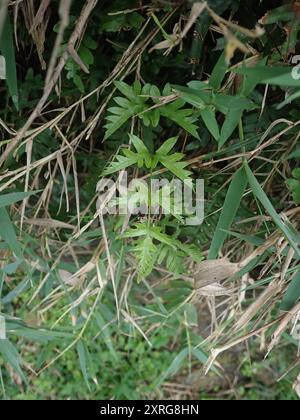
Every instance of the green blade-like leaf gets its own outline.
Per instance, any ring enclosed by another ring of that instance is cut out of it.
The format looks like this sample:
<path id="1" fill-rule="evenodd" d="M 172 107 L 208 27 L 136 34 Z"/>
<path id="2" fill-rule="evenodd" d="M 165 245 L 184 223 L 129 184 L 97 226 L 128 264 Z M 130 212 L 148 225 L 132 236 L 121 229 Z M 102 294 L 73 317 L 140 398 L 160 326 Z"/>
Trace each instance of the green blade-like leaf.
<path id="1" fill-rule="evenodd" d="M 87 368 L 86 351 L 87 350 L 85 345 L 81 339 L 77 344 L 77 351 L 79 359 L 80 367 L 86 384 L 89 390 L 91 390 L 89 382 L 89 377 Z"/>
<path id="2" fill-rule="evenodd" d="M 223 108 L 227 109 L 231 108 L 240 109 L 251 109 L 255 108 L 255 104 L 250 100 L 245 97 L 241 96 L 234 96 L 222 94 L 214 94 L 208 90 L 210 85 L 206 85 L 205 91 L 201 82 L 193 81 L 188 84 L 189 87 L 185 87 L 176 85 L 174 87 L 175 92 L 179 93 L 181 98 L 186 102 L 202 110 L 206 105 L 212 105 L 218 108 Z M 199 82 L 200 86 L 198 87 Z"/>
<path id="3" fill-rule="evenodd" d="M 135 238 L 144 236 L 148 234 L 149 233 L 149 229 L 143 224 L 139 224 L 134 227 L 136 228 L 132 228 L 128 230 L 124 233 L 119 236 L 119 238 L 125 239 L 130 238 Z"/>
<path id="4" fill-rule="evenodd" d="M 34 341 L 42 343 L 48 343 L 49 341 L 58 340 L 64 338 L 73 338 L 72 334 L 64 332 L 59 332 L 51 330 L 46 330 L 39 328 L 40 329 L 29 327 L 21 321 L 17 321 L 13 320 L 13 321 L 7 320 L 7 330 L 8 334 L 11 334 L 16 336 L 25 338 L 31 341 Z"/>
<path id="5" fill-rule="evenodd" d="M 22 379 L 26 383 L 26 379 L 22 370 L 21 366 L 22 360 L 18 352 L 13 344 L 7 339 L 5 340 L 0 340 L 0 353 L 3 357 L 6 363 L 8 363 Z"/>
<path id="6" fill-rule="evenodd" d="M 226 55 L 225 50 L 221 55 L 217 63 L 214 68 L 209 81 L 210 86 L 211 86 L 216 90 L 220 88 L 225 75 L 228 68 L 228 65 L 226 61 Z"/>
<path id="7" fill-rule="evenodd" d="M 287 105 L 292 103 L 292 102 L 300 97 L 300 90 L 297 90 L 297 91 L 288 96 L 286 99 L 277 106 L 277 109 L 280 110 Z"/>
<path id="8" fill-rule="evenodd" d="M 102 175 L 105 176 L 110 175 L 123 170 L 137 163 L 138 161 L 138 154 L 136 158 L 135 156 L 130 157 L 118 155 L 117 157 L 117 161 L 112 163 L 104 170 Z"/>
<path id="9" fill-rule="evenodd" d="M 215 140 L 219 141 L 220 137 L 220 133 L 218 124 L 216 119 L 215 112 L 211 107 L 208 107 L 200 111 L 200 114 L 207 128 L 215 139 Z"/>
<path id="10" fill-rule="evenodd" d="M 243 113 L 243 109 L 229 109 L 228 113 L 227 114 L 223 125 L 221 131 L 221 133 L 219 141 L 219 149 L 221 149 L 233 133 L 237 127 L 242 117 Z"/>
<path id="11" fill-rule="evenodd" d="M 247 97 L 254 91 L 256 87 L 259 83 L 259 79 L 254 75 L 249 74 L 248 76 L 244 75 L 243 80 L 244 78 L 241 90 L 241 94 L 245 97 Z M 267 63 L 268 59 L 268 57 L 264 57 L 264 58 L 260 60 L 256 63 L 256 67 L 265 67 Z"/>
<path id="12" fill-rule="evenodd" d="M 19 259 L 23 259 L 23 253 L 20 245 L 17 238 L 14 227 L 7 212 L 5 208 L 0 208 L 0 236 L 8 245 L 11 250 Z"/>
<path id="13" fill-rule="evenodd" d="M 286 5 L 278 7 L 272 10 L 268 11 L 268 12 L 263 18 L 263 24 L 266 25 L 278 23 L 280 21 L 286 21 L 291 22 L 295 18 L 294 13 L 291 7 L 287 4 Z"/>
<path id="14" fill-rule="evenodd" d="M 0 299 L 0 304 L 5 305 L 6 305 L 11 302 L 22 293 L 26 290 L 27 290 L 30 285 L 30 279 L 26 278 L 22 281 L 12 290 L 4 297 Z M 18 264 L 20 265 L 19 261 Z"/>
<path id="15" fill-rule="evenodd" d="M 285 311 L 289 311 L 295 306 L 297 302 L 300 297 L 300 272 L 298 272 L 293 279 L 286 292 L 282 300 L 280 307 L 281 310 Z"/>
<path id="16" fill-rule="evenodd" d="M 161 376 L 158 381 L 158 385 L 165 381 L 165 379 L 174 375 L 182 368 L 183 364 L 187 358 L 187 357 L 189 353 L 189 349 L 185 348 L 176 356 L 171 364 Z"/>
<path id="17" fill-rule="evenodd" d="M 252 68 L 245 67 L 234 69 L 233 71 L 239 74 L 243 74 L 243 75 L 252 77 L 257 79 L 258 83 L 274 85 L 278 86 L 299 87 L 299 79 L 293 78 L 293 67 L 277 67 L 265 66 L 263 67 L 250 67 Z"/>
<path id="18" fill-rule="evenodd" d="M 123 112 L 119 115 L 110 115 L 107 119 L 109 122 L 105 125 L 106 131 L 104 138 L 104 142 L 106 140 L 116 132 L 122 125 L 126 123 L 128 119 L 132 117 L 135 113 L 135 109 L 125 110 L 121 108 L 119 109 Z"/>
<path id="19" fill-rule="evenodd" d="M 192 118 L 186 115 L 188 114 L 192 114 L 191 110 L 181 109 L 177 110 L 173 110 L 173 109 L 169 107 L 169 108 L 166 107 L 161 109 L 161 114 L 167 118 L 173 121 L 194 137 L 198 139 L 199 139 L 198 131 L 197 133 L 198 128 L 193 122 L 193 118 Z"/>
<path id="20" fill-rule="evenodd" d="M 160 157 L 160 161 L 163 165 L 164 166 L 177 177 L 182 180 L 185 180 L 189 178 L 192 173 L 184 168 L 189 164 L 186 162 L 181 162 L 176 160 L 172 160 L 173 155 L 169 155 L 165 157 Z"/>
<path id="21" fill-rule="evenodd" d="M 137 152 L 143 155 L 149 155 L 149 152 L 146 146 L 140 138 L 134 135 L 130 134 L 129 137 Z"/>
<path id="22" fill-rule="evenodd" d="M 0 208 L 3 207 L 10 206 L 10 205 L 19 201 L 21 201 L 35 194 L 37 192 L 20 192 L 16 193 L 12 193 L 3 195 L 0 195 Z"/>
<path id="23" fill-rule="evenodd" d="M 213 238 L 208 257 L 209 259 L 213 259 L 217 258 L 220 251 L 224 243 L 227 236 L 226 230 L 227 232 L 230 228 L 233 222 L 239 207 L 247 185 L 247 177 L 244 168 L 241 168 L 235 175 L 231 183 L 227 193 L 222 212 Z"/>
<path id="24" fill-rule="evenodd" d="M 165 141 L 161 147 L 156 151 L 156 155 L 161 155 L 166 156 L 174 147 L 178 140 L 178 136 L 170 138 L 169 139 Z"/>
<path id="25" fill-rule="evenodd" d="M 213 104 L 218 108 L 222 109 L 223 108 L 239 110 L 248 110 L 255 109 L 256 105 L 250 100 L 245 97 L 241 96 L 233 96 L 221 94 L 215 94 Z"/>
<path id="26" fill-rule="evenodd" d="M 276 211 L 269 199 L 251 170 L 247 162 L 245 162 L 245 169 L 249 183 L 253 192 L 256 197 L 261 203 L 265 209 L 269 214 L 277 226 L 283 233 L 295 251 L 298 257 L 300 257 L 299 243 L 296 242 L 295 237 L 295 232 L 292 231 L 290 227 L 286 225 Z"/>
<path id="27" fill-rule="evenodd" d="M 134 91 L 132 87 L 124 82 L 120 81 L 115 81 L 114 83 L 118 90 L 125 96 L 130 100 L 133 101 L 135 100 L 137 96 Z"/>
<path id="28" fill-rule="evenodd" d="M 206 365 L 207 361 L 208 361 L 209 357 L 206 352 L 203 351 L 199 348 L 193 348 L 192 351 L 193 356 L 197 359 L 204 365 Z M 213 365 L 211 369 L 214 373 L 219 374 L 219 370 Z"/>
<path id="29" fill-rule="evenodd" d="M 7 14 L 4 24 L 2 32 L 0 35 L 0 50 L 2 54 L 5 58 L 6 64 L 6 80 L 9 92 L 12 99 L 17 110 L 19 110 L 19 98 L 18 91 L 17 74 L 15 56 L 15 51 L 13 39 L 13 35 L 9 16 Z"/>
<path id="30" fill-rule="evenodd" d="M 175 92 L 180 94 L 180 96 L 183 100 L 196 108 L 200 109 L 204 109 L 207 103 L 207 102 L 211 103 L 211 95 L 210 95 L 205 92 L 200 94 L 198 90 L 180 86 L 175 85 L 174 88 Z"/>
<path id="31" fill-rule="evenodd" d="M 149 231 L 149 232 L 152 237 L 153 238 L 160 242 L 165 244 L 173 248 L 176 248 L 176 241 L 175 244 L 173 238 L 164 233 L 161 232 L 159 228 L 155 227 L 152 227 Z"/>

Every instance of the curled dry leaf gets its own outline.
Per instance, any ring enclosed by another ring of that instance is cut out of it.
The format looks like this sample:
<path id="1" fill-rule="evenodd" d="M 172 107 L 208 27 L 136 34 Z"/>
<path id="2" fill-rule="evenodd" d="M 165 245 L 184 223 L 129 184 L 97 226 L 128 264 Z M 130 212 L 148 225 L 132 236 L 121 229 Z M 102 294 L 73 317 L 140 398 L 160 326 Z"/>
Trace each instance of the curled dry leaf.
<path id="1" fill-rule="evenodd" d="M 233 294 L 234 292 L 234 290 L 232 289 L 228 289 L 218 284 L 212 284 L 198 290 L 197 293 L 197 295 L 208 296 L 229 296 Z"/>
<path id="2" fill-rule="evenodd" d="M 155 50 L 168 49 L 170 50 L 181 42 L 186 36 L 199 17 L 207 7 L 207 2 L 196 2 L 193 6 L 188 20 L 184 28 L 181 33 L 176 33 L 169 35 L 168 39 L 165 40 L 157 44 L 152 48 L 150 49 L 150 53 Z"/>
<path id="3" fill-rule="evenodd" d="M 74 284 L 74 279 L 71 278 L 73 277 L 72 273 L 69 272 L 65 270 L 60 269 L 58 272 L 61 279 L 65 284 L 73 286 Z"/>
<path id="4" fill-rule="evenodd" d="M 149 50 L 150 53 L 155 50 L 167 49 L 171 48 L 175 46 L 180 42 L 180 38 L 178 35 L 172 34 L 173 35 L 169 35 L 169 38 L 156 44 L 154 47 Z"/>
<path id="5" fill-rule="evenodd" d="M 226 280 L 230 278 L 240 271 L 241 267 L 240 264 L 235 263 L 231 263 L 226 257 L 222 259 L 212 260 L 205 261 L 198 265 L 198 269 L 194 275 L 194 283 L 195 289 L 200 289 L 213 284 Z"/>
<path id="6" fill-rule="evenodd" d="M 39 218 L 35 218 L 33 219 L 25 219 L 24 222 L 25 223 L 37 226 L 46 227 L 46 228 L 55 229 L 55 228 L 73 230 L 76 228 L 72 225 L 58 220 L 53 219 Z"/>
<path id="7" fill-rule="evenodd" d="M 73 274 L 65 270 L 59 270 L 59 273 L 62 280 L 66 284 L 70 286 L 76 286 L 84 279 L 86 274 L 90 272 L 95 268 L 95 264 L 91 261 L 86 264 L 79 270 L 75 273 Z"/>

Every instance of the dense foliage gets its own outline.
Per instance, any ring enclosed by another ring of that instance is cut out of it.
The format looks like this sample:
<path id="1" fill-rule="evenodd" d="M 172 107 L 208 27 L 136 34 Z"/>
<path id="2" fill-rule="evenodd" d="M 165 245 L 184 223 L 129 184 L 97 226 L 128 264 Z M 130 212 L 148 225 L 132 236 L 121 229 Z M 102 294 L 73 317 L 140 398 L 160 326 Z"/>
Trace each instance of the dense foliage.
<path id="1" fill-rule="evenodd" d="M 0 335 L 0 370 L 1 398 L 23 399 L 92 398 L 123 399 L 156 398 L 296 399 L 300 392 L 298 347 L 299 342 L 300 252 L 299 218 L 300 210 L 299 128 L 300 90 L 300 5 L 299 1 L 239 0 L 180 1 L 108 0 L 66 0 L 14 1 L 0 0 Z M 120 179 L 124 171 L 139 184 L 129 193 L 136 204 L 160 209 L 156 214 L 105 214 L 98 199 L 103 178 Z M 168 188 L 174 193 L 177 179 L 191 185 L 195 179 L 205 179 L 205 215 L 203 223 L 193 226 L 185 222 L 191 214 L 177 213 L 174 203 L 166 209 L 161 198 Z M 169 180 L 169 187 L 162 186 L 151 202 L 142 180 Z"/>

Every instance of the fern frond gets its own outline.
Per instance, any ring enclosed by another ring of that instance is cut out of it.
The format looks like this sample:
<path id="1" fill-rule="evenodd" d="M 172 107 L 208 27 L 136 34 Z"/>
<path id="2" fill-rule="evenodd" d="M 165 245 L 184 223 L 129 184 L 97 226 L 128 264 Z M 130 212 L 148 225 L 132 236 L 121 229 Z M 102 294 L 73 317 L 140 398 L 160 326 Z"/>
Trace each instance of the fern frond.
<path id="1" fill-rule="evenodd" d="M 159 160 L 162 164 L 164 166 L 171 172 L 180 179 L 183 180 L 188 179 L 192 173 L 190 171 L 183 169 L 189 164 L 186 162 L 181 162 L 180 160 L 182 159 L 183 155 L 179 153 L 176 153 L 176 154 L 164 156 L 165 157 L 160 157 Z"/>
<path id="2" fill-rule="evenodd" d="M 107 110 L 110 114 L 105 119 L 109 122 L 105 125 L 106 131 L 104 140 L 108 139 L 112 135 L 120 128 L 131 118 L 135 115 L 141 113 L 147 109 L 147 106 L 144 99 L 138 96 L 141 89 L 137 86 L 135 86 L 135 89 L 123 82 L 117 81 L 116 80 L 115 85 L 117 88 L 126 98 L 119 97 L 115 97 L 113 100 L 118 106 L 111 107 Z"/>
<path id="3" fill-rule="evenodd" d="M 120 112 L 121 111 L 119 115 L 109 115 L 105 120 L 109 121 L 104 127 L 106 128 L 106 132 L 104 138 L 104 140 L 106 140 L 110 137 L 120 128 L 135 114 L 133 110 L 125 110 L 122 108 L 120 108 Z"/>
<path id="4" fill-rule="evenodd" d="M 180 99 L 176 101 L 161 108 L 161 114 L 167 118 L 173 121 L 196 138 L 199 139 L 198 131 L 198 127 L 194 123 L 195 119 L 191 116 L 194 112 L 192 108 L 186 109 L 180 109 L 184 106 L 185 102 Z"/>
<path id="5" fill-rule="evenodd" d="M 163 245 L 159 247 L 158 252 L 158 258 L 157 263 L 160 264 L 165 263 L 168 270 L 173 273 L 175 274 L 179 274 L 183 272 L 184 270 L 183 259 L 181 255 L 179 254 L 178 250 L 174 250 L 174 249 L 164 245 Z"/>
<path id="6" fill-rule="evenodd" d="M 103 176 L 111 175 L 112 174 L 123 170 L 135 164 L 137 164 L 138 160 L 138 158 L 136 155 L 132 156 L 127 156 L 117 155 L 116 157 L 116 161 L 111 163 L 103 172 Z"/>
<path id="7" fill-rule="evenodd" d="M 183 108 L 186 102 L 182 99 L 178 99 L 171 103 L 165 104 L 158 108 L 152 109 L 152 103 L 159 104 L 161 100 L 161 94 L 158 88 L 154 85 L 147 84 L 142 88 L 140 82 L 135 82 L 133 87 L 123 82 L 116 81 L 114 86 L 126 97 L 117 97 L 112 100 L 119 106 L 113 106 L 108 109 L 109 115 L 105 118 L 108 122 L 105 127 L 106 129 L 104 140 L 108 139 L 114 133 L 133 116 L 138 116 L 143 122 L 146 127 L 150 126 L 155 127 L 159 126 L 160 117 L 163 116 L 173 121 L 196 138 L 199 138 L 197 131 L 197 127 L 194 123 L 196 119 L 190 116 L 195 112 L 190 108 Z M 164 90 L 164 95 L 165 93 L 169 90 Z"/>
<path id="8" fill-rule="evenodd" d="M 150 235 L 147 235 L 144 239 L 135 246 L 134 251 L 136 255 L 138 262 L 138 281 L 140 281 L 151 273 L 154 267 L 157 255 L 157 246 L 155 246 L 152 239 Z"/>

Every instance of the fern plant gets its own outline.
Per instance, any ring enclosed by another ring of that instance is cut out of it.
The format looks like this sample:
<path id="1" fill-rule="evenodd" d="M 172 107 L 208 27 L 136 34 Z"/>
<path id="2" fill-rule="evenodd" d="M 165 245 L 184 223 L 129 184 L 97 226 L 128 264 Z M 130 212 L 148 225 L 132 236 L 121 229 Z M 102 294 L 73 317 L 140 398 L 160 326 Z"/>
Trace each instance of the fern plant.
<path id="1" fill-rule="evenodd" d="M 156 263 L 161 264 L 166 260 L 168 269 L 176 274 L 183 271 L 183 259 L 189 256 L 195 261 L 200 262 L 202 257 L 197 248 L 192 245 L 182 243 L 174 236 L 167 235 L 163 230 L 163 226 L 156 226 L 149 224 L 149 220 L 145 222 L 136 224 L 135 227 L 130 229 L 121 236 L 122 239 L 134 239 L 133 247 L 133 251 L 138 262 L 138 281 L 148 276 L 153 270 Z"/>
<path id="2" fill-rule="evenodd" d="M 185 154 L 181 153 L 176 153 L 170 154 L 171 151 L 177 143 L 178 137 L 174 137 L 166 140 L 160 148 L 153 154 L 151 154 L 146 146 L 141 139 L 134 135 L 129 134 L 129 138 L 136 152 L 124 148 L 122 151 L 123 155 L 116 155 L 116 161 L 112 162 L 103 172 L 104 176 L 110 175 L 125 169 L 136 164 L 140 168 L 144 167 L 147 169 L 154 170 L 160 162 L 166 169 L 167 169 L 180 179 L 184 180 L 190 177 L 191 172 L 185 169 L 188 166 L 188 162 L 182 160 Z"/>
<path id="3" fill-rule="evenodd" d="M 116 81 L 115 85 L 118 90 L 124 97 L 118 96 L 113 99 L 117 106 L 110 107 L 108 110 L 109 114 L 106 118 L 107 122 L 105 126 L 106 130 L 104 140 L 108 139 L 118 130 L 131 118 L 135 116 L 139 117 L 147 128 L 150 126 L 154 128 L 158 126 L 162 117 L 174 122 L 195 137 L 199 138 L 197 131 L 197 127 L 194 123 L 196 119 L 195 113 L 192 108 L 184 108 L 186 101 L 182 99 L 178 99 L 178 97 L 172 93 L 172 89 L 170 85 L 166 85 L 162 93 L 157 86 L 149 84 L 142 86 L 140 82 L 136 81 L 132 86 L 120 81 Z"/>
<path id="4" fill-rule="evenodd" d="M 174 239 L 174 245 L 176 242 L 177 246 L 175 249 L 168 246 L 162 244 L 158 247 L 157 258 L 157 263 L 160 265 L 165 264 L 165 265 L 169 271 L 177 275 L 182 274 L 185 270 L 184 264 L 184 260 L 189 256 L 194 262 L 200 263 L 203 259 L 202 255 L 199 251 L 199 248 L 192 244 L 185 244 L 179 241 Z"/>
<path id="5" fill-rule="evenodd" d="M 147 277 L 152 271 L 155 264 L 158 249 L 156 245 L 153 243 L 153 239 L 150 234 L 146 234 L 144 238 L 136 242 L 133 249 L 138 261 L 138 283 L 142 279 Z"/>
<path id="6" fill-rule="evenodd" d="M 190 255 L 195 261 L 199 256 L 199 250 L 195 247 L 181 243 L 177 238 L 176 235 L 170 236 L 164 233 L 164 226 L 154 226 L 149 220 L 144 223 L 136 224 L 134 228 L 130 229 L 120 237 L 124 239 L 134 239 L 133 250 L 138 262 L 138 281 L 147 276 L 151 273 L 156 262 L 160 264 L 166 262 L 167 268 L 174 273 L 178 273 L 182 272 L 183 264 L 183 259 Z M 134 135 L 130 134 L 129 137 L 134 150 L 123 149 L 121 154 L 117 155 L 115 161 L 111 162 L 109 166 L 103 172 L 104 176 L 111 175 L 132 166 L 135 166 L 153 171 L 160 164 L 179 179 L 184 180 L 189 179 L 191 172 L 185 169 L 188 164 L 186 161 L 182 161 L 184 154 L 180 153 L 171 153 L 177 142 L 178 137 L 174 137 L 166 140 L 152 155 L 141 139 Z M 182 209 L 179 210 L 175 201 L 170 193 L 175 191 L 176 187 L 173 183 L 163 186 L 149 196 L 148 189 L 140 180 L 136 180 L 135 187 L 131 192 L 130 188 L 124 200 L 128 201 L 136 207 L 137 203 L 140 205 L 145 205 L 149 208 L 158 207 L 175 217 L 180 222 L 182 222 Z M 163 198 L 167 196 L 171 198 L 169 202 L 165 203 Z M 121 197 L 118 199 L 121 206 L 124 204 Z"/>

